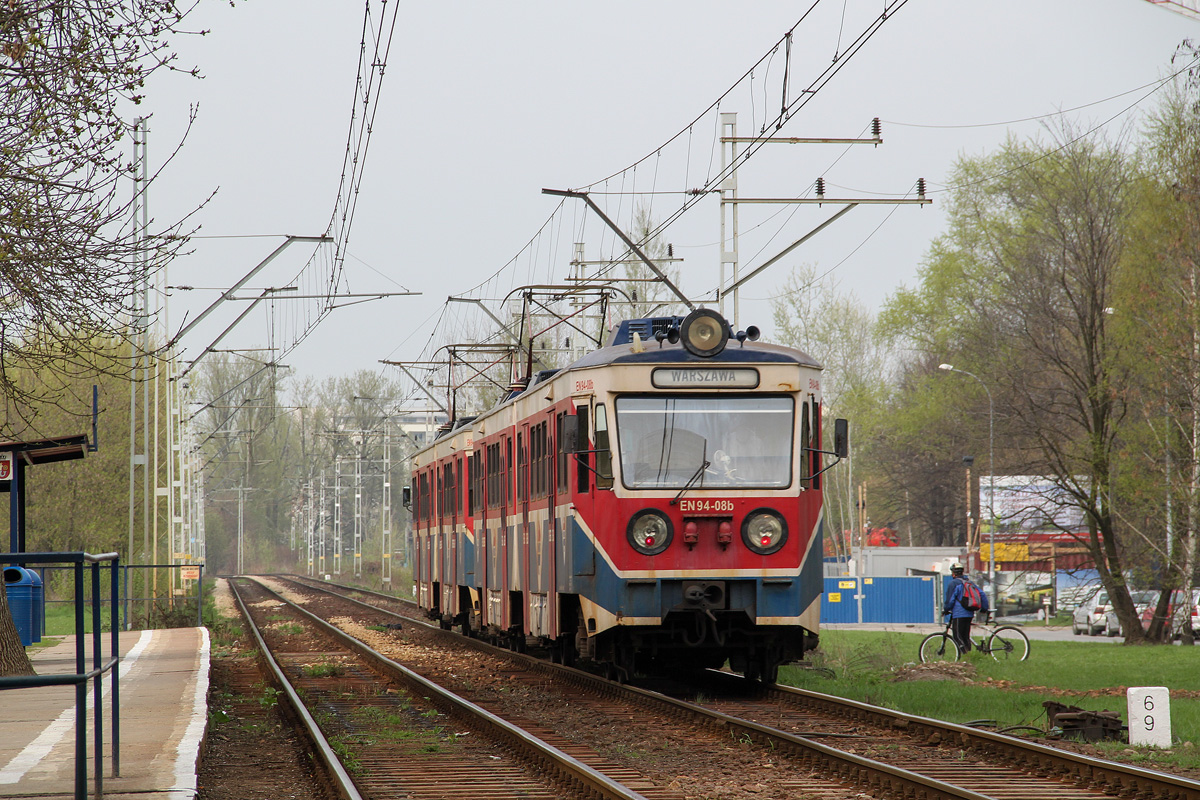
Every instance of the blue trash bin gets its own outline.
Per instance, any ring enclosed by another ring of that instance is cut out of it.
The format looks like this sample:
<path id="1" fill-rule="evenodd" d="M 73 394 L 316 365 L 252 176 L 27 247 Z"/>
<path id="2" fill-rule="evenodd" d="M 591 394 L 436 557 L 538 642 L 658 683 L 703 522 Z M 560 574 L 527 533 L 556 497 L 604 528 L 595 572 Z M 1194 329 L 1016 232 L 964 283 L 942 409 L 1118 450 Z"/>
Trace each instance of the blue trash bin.
<path id="1" fill-rule="evenodd" d="M 33 584 L 30 571 L 20 566 L 7 566 L 3 571 L 4 585 L 11 614 L 23 646 L 29 647 L 33 642 L 33 625 L 32 596 Z"/>
<path id="2" fill-rule="evenodd" d="M 45 607 L 43 579 L 35 570 L 27 569 L 32 582 L 31 603 L 33 643 L 41 642 L 45 629 Z"/>

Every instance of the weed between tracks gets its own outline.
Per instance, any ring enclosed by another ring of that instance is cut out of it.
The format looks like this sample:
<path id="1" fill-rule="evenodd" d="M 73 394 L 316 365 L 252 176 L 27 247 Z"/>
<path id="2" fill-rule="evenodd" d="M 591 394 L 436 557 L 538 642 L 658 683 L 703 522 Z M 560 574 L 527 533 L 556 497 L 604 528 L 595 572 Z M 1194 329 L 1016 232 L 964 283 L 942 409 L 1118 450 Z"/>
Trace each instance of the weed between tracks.
<path id="1" fill-rule="evenodd" d="M 388 690 L 369 698 L 363 698 L 366 704 L 352 708 L 341 716 L 326 708 L 314 713 L 314 718 L 347 771 L 355 775 L 367 775 L 370 771 L 363 764 L 365 750 L 377 747 L 400 747 L 400 758 L 404 752 L 411 753 L 434 754 L 443 752 L 447 744 L 451 745 L 466 734 L 447 731 L 444 725 L 435 722 L 446 715 L 433 708 L 422 709 L 415 705 L 412 697 L 405 691 Z"/>
<path id="2" fill-rule="evenodd" d="M 339 662 L 327 660 L 323 660 L 314 664 L 303 664 L 302 671 L 306 677 L 315 678 L 340 677 L 346 672 L 344 666 Z"/>

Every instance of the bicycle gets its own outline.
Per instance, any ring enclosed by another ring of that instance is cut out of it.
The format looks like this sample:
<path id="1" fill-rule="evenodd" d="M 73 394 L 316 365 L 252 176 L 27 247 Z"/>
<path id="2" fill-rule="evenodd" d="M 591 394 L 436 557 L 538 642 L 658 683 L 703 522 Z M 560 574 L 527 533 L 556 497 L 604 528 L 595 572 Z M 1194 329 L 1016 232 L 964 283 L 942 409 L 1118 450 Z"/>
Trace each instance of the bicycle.
<path id="1" fill-rule="evenodd" d="M 981 652 L 990 655 L 996 661 L 1014 660 L 1019 661 L 1027 660 L 1030 649 L 1030 640 L 1019 628 L 1009 625 L 1001 625 L 990 628 L 990 633 L 972 644 Z M 951 635 L 951 626 L 948 621 L 943 631 L 929 634 L 922 640 L 919 650 L 921 663 L 945 662 L 959 661 L 962 654 L 960 648 Z M 986 628 L 990 623 L 981 623 Z"/>

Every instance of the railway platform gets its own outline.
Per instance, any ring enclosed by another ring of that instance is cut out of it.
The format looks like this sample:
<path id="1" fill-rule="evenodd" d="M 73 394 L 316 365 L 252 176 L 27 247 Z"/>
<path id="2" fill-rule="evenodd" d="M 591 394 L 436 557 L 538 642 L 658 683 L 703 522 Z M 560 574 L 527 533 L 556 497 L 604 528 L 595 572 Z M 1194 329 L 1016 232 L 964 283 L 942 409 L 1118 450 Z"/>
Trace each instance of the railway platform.
<path id="1" fill-rule="evenodd" d="M 104 677 L 102 797 L 112 800 L 190 799 L 197 796 L 197 765 L 206 725 L 209 666 L 209 637 L 204 627 L 121 632 L 118 646 L 123 659 L 119 665 L 119 775 L 113 774 L 111 676 Z M 75 688 L 69 685 L 0 691 L 0 798 L 76 798 Z M 68 636 L 52 646 L 31 652 L 30 658 L 38 675 L 76 673 L 75 636 Z M 88 753 L 86 797 L 96 797 L 94 758 L 94 683 L 88 683 Z M 110 635 L 104 635 L 102 660 L 109 660 Z M 91 666 L 91 636 L 86 639 L 88 670 Z"/>

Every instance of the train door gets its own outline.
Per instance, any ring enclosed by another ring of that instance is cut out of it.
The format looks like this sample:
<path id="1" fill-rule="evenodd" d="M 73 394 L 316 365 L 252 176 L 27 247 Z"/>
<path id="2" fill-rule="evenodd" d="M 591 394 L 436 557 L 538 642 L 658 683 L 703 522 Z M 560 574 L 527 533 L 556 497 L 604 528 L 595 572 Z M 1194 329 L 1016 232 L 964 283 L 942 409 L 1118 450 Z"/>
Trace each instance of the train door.
<path id="1" fill-rule="evenodd" d="M 421 476 L 423 500 L 423 522 L 421 539 L 423 546 L 421 569 L 423 575 L 422 592 L 422 607 L 428 609 L 435 608 L 438 599 L 434 594 L 434 574 L 433 547 L 435 531 L 434 515 L 435 511 L 433 492 L 434 486 L 432 471 L 427 469 Z"/>
<path id="2" fill-rule="evenodd" d="M 506 625 L 505 596 L 506 577 L 505 573 L 507 512 L 508 504 L 505 493 L 506 464 L 504 458 L 504 445 L 506 438 L 502 436 L 486 447 L 487 471 L 487 513 L 486 534 L 487 541 L 485 602 L 487 624 L 502 628 Z"/>
<path id="3" fill-rule="evenodd" d="M 487 614 L 487 496 L 485 492 L 487 485 L 487 465 L 485 457 L 486 447 L 480 443 L 475 443 L 474 449 L 470 455 L 470 488 L 468 506 L 475 545 L 470 569 L 474 593 L 473 597 L 474 605 L 472 609 L 475 615 L 473 627 L 480 631 L 484 627 Z"/>
<path id="4" fill-rule="evenodd" d="M 414 548 L 413 559 L 414 580 L 417 588 L 418 602 L 421 608 L 428 608 L 428 576 L 425 563 L 425 540 L 426 528 L 424 519 L 426 499 L 423 494 L 423 488 L 426 484 L 425 477 L 422 473 L 413 477 L 413 485 L 414 507 L 412 511 L 413 523 L 412 527 L 414 532 L 413 541 Z"/>
<path id="5" fill-rule="evenodd" d="M 450 525 L 448 535 L 447 577 L 445 582 L 446 602 L 444 606 L 448 614 L 457 615 L 460 611 L 458 586 L 461 582 L 459 558 L 459 542 L 461 535 L 462 505 L 461 501 L 462 491 L 462 457 L 458 456 L 451 461 L 448 492 L 450 518 Z"/>
<path id="6" fill-rule="evenodd" d="M 480 573 L 478 577 L 481 595 L 481 629 L 493 623 L 493 616 L 491 600 L 493 573 L 492 565 L 493 541 L 493 514 L 492 510 L 495 498 L 494 476 L 497 470 L 494 444 L 482 445 L 481 481 L 483 492 L 480 511 L 480 527 L 477 534 L 481 545 L 481 553 L 478 561 Z"/>
<path id="7" fill-rule="evenodd" d="M 557 589 L 554 582 L 556 573 L 554 565 L 557 558 L 557 549 L 561 534 L 561 522 L 558 515 L 556 502 L 559 492 L 566 489 L 562 476 L 566 465 L 564 454 L 560 452 L 566 413 L 560 413 L 552 417 L 554 424 L 551 428 L 552 436 L 548 434 L 546 463 L 548 475 L 547 498 L 547 515 L 546 544 L 544 555 L 547 565 L 547 589 L 542 606 L 539 626 L 543 634 L 553 636 L 557 631 Z"/>
<path id="8" fill-rule="evenodd" d="M 517 491 L 516 496 L 520 511 L 519 515 L 520 567 L 520 584 L 522 591 L 522 604 L 527 610 L 530 606 L 531 593 L 537 589 L 536 575 L 530 570 L 531 560 L 530 554 L 531 544 L 530 497 L 529 486 L 528 461 L 529 423 L 523 423 L 517 435 L 516 455 Z"/>
<path id="9" fill-rule="evenodd" d="M 596 501 L 593 467 L 597 457 L 592 442 L 590 421 L 592 417 L 590 401 L 584 400 L 574 409 L 576 416 L 573 427 L 577 432 L 576 453 L 562 455 L 569 461 L 565 479 L 571 483 L 569 497 L 571 504 L 570 514 L 566 520 L 569 527 L 573 518 L 590 521 L 594 526 Z M 571 529 L 566 527 L 560 533 L 563 538 L 561 545 L 563 566 L 566 571 L 566 583 L 573 583 L 574 575 L 591 575 L 594 571 L 591 567 L 590 548 L 581 548 L 578 542 L 569 539 Z M 586 566 L 580 566 L 580 559 L 586 559 Z M 578 546 L 581 552 L 575 552 Z"/>
<path id="10" fill-rule="evenodd" d="M 499 555 L 500 581 L 499 592 L 500 604 L 499 624 L 503 630 L 507 630 L 513 624 L 509 598 L 513 582 L 511 559 L 516 550 L 513 540 L 516 514 L 512 496 L 513 477 L 511 467 L 513 462 L 512 441 L 509 435 L 505 434 L 500 437 L 501 464 L 499 477 L 501 503 L 500 516 L 500 551 Z"/>
<path id="11" fill-rule="evenodd" d="M 442 577 L 442 612 L 449 615 L 455 614 L 458 597 L 455 555 L 457 551 L 455 545 L 458 535 L 458 517 L 456 508 L 458 488 L 455 478 L 455 458 L 442 465 L 444 485 L 442 520 L 443 524 Z"/>
<path id="12" fill-rule="evenodd" d="M 446 480 L 448 472 L 443 464 L 435 464 L 434 468 L 436 484 L 436 536 L 434 544 L 434 580 L 437 596 L 434 607 L 439 611 L 444 612 L 446 608 L 446 565 L 445 561 L 446 525 L 447 506 L 446 501 Z"/>

